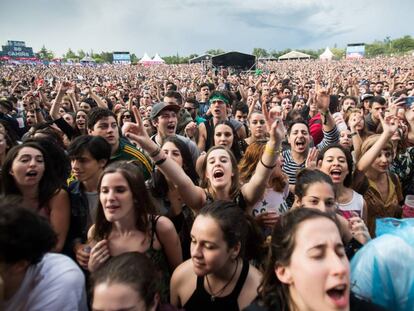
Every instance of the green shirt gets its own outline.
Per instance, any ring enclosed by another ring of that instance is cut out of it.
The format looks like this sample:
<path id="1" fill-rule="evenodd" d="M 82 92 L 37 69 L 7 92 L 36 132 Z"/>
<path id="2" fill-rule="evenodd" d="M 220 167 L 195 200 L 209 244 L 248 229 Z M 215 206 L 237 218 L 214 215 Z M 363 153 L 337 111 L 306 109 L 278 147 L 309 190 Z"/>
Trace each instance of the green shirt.
<path id="1" fill-rule="evenodd" d="M 121 137 L 119 141 L 119 145 L 118 149 L 115 154 L 111 156 L 110 160 L 111 164 L 112 162 L 125 160 L 126 161 L 135 161 L 140 165 L 145 180 L 151 179 L 152 166 L 151 162 L 145 154 L 140 150 L 132 144 L 125 138 Z"/>

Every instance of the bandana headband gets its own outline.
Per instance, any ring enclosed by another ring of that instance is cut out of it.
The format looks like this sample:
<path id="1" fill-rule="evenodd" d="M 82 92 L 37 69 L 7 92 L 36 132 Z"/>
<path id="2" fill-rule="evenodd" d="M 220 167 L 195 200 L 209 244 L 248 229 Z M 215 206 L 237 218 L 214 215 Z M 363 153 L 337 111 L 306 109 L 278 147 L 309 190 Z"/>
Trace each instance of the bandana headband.
<path id="1" fill-rule="evenodd" d="M 229 104 L 229 100 L 224 96 L 221 94 L 216 94 L 209 100 L 210 104 L 211 104 L 216 101 L 222 101 L 226 104 Z"/>

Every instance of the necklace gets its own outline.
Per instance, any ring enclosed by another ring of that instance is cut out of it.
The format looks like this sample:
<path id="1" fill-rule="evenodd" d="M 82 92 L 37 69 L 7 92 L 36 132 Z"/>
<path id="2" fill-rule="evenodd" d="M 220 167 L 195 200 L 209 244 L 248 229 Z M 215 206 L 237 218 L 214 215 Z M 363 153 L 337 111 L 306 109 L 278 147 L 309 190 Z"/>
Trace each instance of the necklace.
<path id="1" fill-rule="evenodd" d="M 218 292 L 214 293 L 213 292 L 208 279 L 208 277 L 206 274 L 206 279 L 208 288 L 210 293 L 211 293 L 211 301 L 214 302 L 216 298 L 217 297 L 221 295 L 230 283 L 231 283 L 235 276 L 238 268 L 239 261 L 237 258 L 236 263 L 236 267 L 230 279 Z"/>

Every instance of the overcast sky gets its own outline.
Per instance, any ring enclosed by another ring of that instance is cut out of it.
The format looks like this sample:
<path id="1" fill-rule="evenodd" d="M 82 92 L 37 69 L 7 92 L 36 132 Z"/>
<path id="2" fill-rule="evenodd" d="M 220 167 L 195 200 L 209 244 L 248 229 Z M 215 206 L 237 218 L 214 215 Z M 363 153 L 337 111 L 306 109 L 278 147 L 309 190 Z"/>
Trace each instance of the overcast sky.
<path id="1" fill-rule="evenodd" d="M 99 52 L 104 51 L 128 51 L 140 57 L 145 51 L 152 57 L 157 51 L 162 57 L 178 53 L 183 56 L 194 53 L 201 54 L 207 50 L 220 48 L 227 51 L 234 50 L 251 53 L 254 47 L 261 47 L 270 50 L 317 48 L 334 47 L 345 47 L 347 43 L 358 42 L 370 42 L 376 39 L 382 40 L 386 37 L 396 38 L 407 34 L 414 35 L 413 21 L 414 1 L 410 0 L 387 1 L 381 0 L 250 0 L 76 0 L 0 0 L 0 42 L 3 46 L 7 40 L 22 40 L 37 51 L 44 45 L 59 57 L 69 49 Z"/>

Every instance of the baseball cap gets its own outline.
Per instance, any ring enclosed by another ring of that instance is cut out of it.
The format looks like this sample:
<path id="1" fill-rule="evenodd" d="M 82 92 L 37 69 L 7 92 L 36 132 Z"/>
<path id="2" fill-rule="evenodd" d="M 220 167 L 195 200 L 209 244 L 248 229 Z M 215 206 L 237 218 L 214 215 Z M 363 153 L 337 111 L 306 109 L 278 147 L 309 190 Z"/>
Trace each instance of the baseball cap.
<path id="1" fill-rule="evenodd" d="M 363 94 L 361 97 L 361 101 L 362 101 L 373 98 L 375 96 L 372 94 L 366 93 L 368 94 Z"/>
<path id="2" fill-rule="evenodd" d="M 166 110 L 171 111 L 173 111 L 177 113 L 181 108 L 177 105 L 175 104 L 171 104 L 163 102 L 159 102 L 154 105 L 151 111 L 150 118 L 153 119 L 157 117 L 161 112 Z"/>

